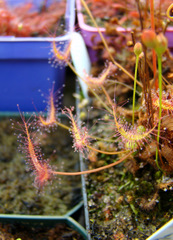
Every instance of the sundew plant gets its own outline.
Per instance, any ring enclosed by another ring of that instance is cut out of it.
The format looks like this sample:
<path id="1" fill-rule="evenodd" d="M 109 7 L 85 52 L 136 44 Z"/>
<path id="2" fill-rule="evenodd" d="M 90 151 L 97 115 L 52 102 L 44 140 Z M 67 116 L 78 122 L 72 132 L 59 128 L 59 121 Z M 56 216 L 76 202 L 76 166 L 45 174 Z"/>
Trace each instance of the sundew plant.
<path id="1" fill-rule="evenodd" d="M 159 189 L 171 189 L 173 182 L 171 175 L 173 172 L 173 119 L 172 115 L 173 109 L 173 92 L 172 83 L 173 75 L 170 65 L 166 68 L 167 76 L 163 75 L 163 69 L 172 58 L 171 54 L 168 48 L 168 41 L 165 36 L 166 28 L 172 20 L 173 5 L 171 4 L 165 12 L 167 18 L 167 22 L 162 22 L 161 28 L 155 28 L 154 20 L 155 20 L 153 4 L 153 0 L 150 0 L 150 14 L 151 18 L 150 25 L 145 28 L 145 22 L 139 9 L 139 18 L 141 25 L 141 30 L 136 33 L 128 33 L 131 37 L 131 42 L 129 50 L 129 54 L 134 64 L 132 73 L 121 62 L 116 60 L 107 41 L 100 30 L 85 0 L 80 1 L 97 29 L 108 57 L 98 75 L 86 74 L 85 68 L 83 77 L 79 75 L 71 61 L 70 56 L 71 40 L 62 53 L 53 41 L 52 50 L 54 54 L 54 58 L 70 67 L 75 74 L 82 79 L 87 86 L 90 99 L 89 103 L 81 110 L 81 114 L 78 117 L 75 112 L 75 106 L 67 107 L 62 107 L 61 113 L 69 119 L 69 126 L 65 125 L 57 116 L 56 107 L 54 103 L 56 96 L 52 90 L 50 93 L 48 109 L 46 118 L 40 114 L 35 117 L 36 125 L 40 132 L 44 130 L 58 131 L 61 126 L 67 130 L 73 139 L 72 151 L 78 152 L 86 159 L 97 161 L 97 156 L 113 156 L 113 161 L 98 167 L 81 172 L 63 172 L 56 170 L 51 167 L 38 146 L 35 146 L 33 137 L 31 137 L 32 127 L 32 122 L 26 121 L 22 113 L 20 112 L 23 125 L 23 131 L 26 159 L 34 173 L 35 177 L 35 186 L 40 189 L 51 180 L 58 175 L 78 175 L 94 173 L 124 163 L 131 162 L 129 171 L 134 174 L 141 166 L 150 165 L 160 177 L 155 186 L 155 195 L 150 204 L 143 204 L 145 209 L 151 209 L 156 203 L 157 194 Z M 112 97 L 108 88 L 109 82 L 114 90 L 119 84 L 124 85 L 129 89 L 131 96 L 122 103 L 118 103 L 115 93 Z M 89 110 L 90 117 L 96 108 L 99 113 L 94 117 L 93 126 L 89 126 L 87 120 L 81 123 L 80 117 L 87 117 L 87 106 Z M 113 78 L 118 69 L 124 74 L 130 83 L 129 86 Z M 100 132 L 100 122 L 104 127 Z M 85 102 L 82 93 L 80 99 Z M 49 139 L 49 131 L 47 131 L 47 136 Z M 165 181 L 165 176 L 170 177 Z"/>

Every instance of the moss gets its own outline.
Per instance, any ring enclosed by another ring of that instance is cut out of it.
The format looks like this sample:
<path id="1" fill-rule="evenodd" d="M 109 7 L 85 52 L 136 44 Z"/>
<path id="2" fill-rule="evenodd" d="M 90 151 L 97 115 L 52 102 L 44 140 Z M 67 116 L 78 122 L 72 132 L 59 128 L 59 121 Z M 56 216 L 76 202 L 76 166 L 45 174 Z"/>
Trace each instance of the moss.
<path id="1" fill-rule="evenodd" d="M 87 181 L 87 186 L 91 232 L 93 239 L 115 239 L 115 236 L 123 235 L 123 240 L 136 239 L 144 240 L 170 219 L 171 219 L 173 210 L 172 202 L 173 194 L 170 188 L 166 191 L 157 188 L 158 177 L 162 182 L 162 174 L 158 175 L 157 170 L 154 169 L 148 164 L 142 168 L 134 175 L 126 170 L 123 164 L 115 168 L 109 169 L 105 171 L 94 174 L 88 176 Z M 98 181 L 98 179 L 102 179 L 102 181 Z M 104 162 L 104 159 L 100 160 Z"/>

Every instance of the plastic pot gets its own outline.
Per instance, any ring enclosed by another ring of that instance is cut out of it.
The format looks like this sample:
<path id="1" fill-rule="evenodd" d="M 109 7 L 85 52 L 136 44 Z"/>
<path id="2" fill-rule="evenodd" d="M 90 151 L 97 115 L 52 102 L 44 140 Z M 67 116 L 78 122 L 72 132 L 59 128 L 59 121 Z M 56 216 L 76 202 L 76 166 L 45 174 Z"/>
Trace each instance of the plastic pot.
<path id="1" fill-rule="evenodd" d="M 78 22 L 82 36 L 83 36 L 86 46 L 87 46 L 91 61 L 94 62 L 97 60 L 96 52 L 93 48 L 101 39 L 99 34 L 97 30 L 97 28 L 91 26 L 85 23 L 84 18 L 82 11 L 82 4 L 80 0 L 76 0 L 77 14 Z M 169 48 L 173 48 L 173 27 L 168 27 L 166 32 L 165 33 L 166 38 L 167 36 L 168 42 L 168 46 Z M 116 30 L 124 34 L 127 33 L 131 33 L 131 29 L 129 28 L 126 29 L 121 27 L 117 27 Z M 105 28 L 101 27 L 99 29 L 105 38 L 110 38 L 107 36 L 105 36 Z"/>
<path id="2" fill-rule="evenodd" d="M 46 106 L 41 95 L 38 91 L 40 89 L 44 94 L 51 86 L 49 79 L 53 82 L 55 80 L 55 90 L 61 88 L 65 80 L 65 66 L 63 65 L 59 67 L 53 67 L 48 63 L 53 54 L 51 52 L 51 44 L 53 40 L 55 40 L 58 48 L 61 48 L 61 50 L 65 47 L 69 40 L 70 35 L 73 30 L 75 18 L 75 0 L 67 0 L 66 4 L 65 23 L 65 34 L 61 36 L 57 36 L 56 38 L 48 37 L 24 37 L 4 36 L 0 36 L 0 70 L 1 74 L 0 89 L 0 112 L 14 112 L 18 111 L 16 105 L 19 104 L 24 111 L 34 111 L 35 107 L 32 102 L 36 103 L 38 111 L 44 110 Z M 15 1 L 13 0 L 6 0 L 7 4 L 11 6 L 17 5 L 23 2 L 22 0 Z M 41 0 L 31 1 L 38 10 L 42 2 Z M 49 4 L 54 0 L 50 0 L 46 2 Z"/>

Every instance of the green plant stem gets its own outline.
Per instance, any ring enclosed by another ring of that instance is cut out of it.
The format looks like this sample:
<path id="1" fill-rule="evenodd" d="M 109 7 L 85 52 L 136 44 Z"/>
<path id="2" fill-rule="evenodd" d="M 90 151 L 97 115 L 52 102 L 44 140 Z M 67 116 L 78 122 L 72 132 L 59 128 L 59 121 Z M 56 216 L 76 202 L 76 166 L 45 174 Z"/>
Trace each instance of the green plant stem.
<path id="1" fill-rule="evenodd" d="M 158 70 L 159 86 L 159 118 L 158 125 L 157 140 L 156 156 L 156 163 L 159 169 L 160 169 L 160 167 L 158 161 L 159 145 L 160 134 L 161 122 L 162 106 L 162 59 L 161 57 L 163 56 L 158 55 Z"/>
<path id="2" fill-rule="evenodd" d="M 111 53 L 110 53 L 108 45 L 102 33 L 99 28 L 99 27 L 96 22 L 90 10 L 85 2 L 85 0 L 81 0 L 82 3 L 84 7 L 92 21 L 95 26 L 96 27 L 102 41 L 109 55 L 109 56 L 114 64 L 118 67 L 125 73 L 134 81 L 134 77 L 124 68 L 117 62 L 114 59 Z M 142 88 L 142 84 L 138 81 L 136 81 L 138 85 Z"/>
<path id="3" fill-rule="evenodd" d="M 135 102 L 136 88 L 137 73 L 138 67 L 139 57 L 137 54 L 136 58 L 135 73 L 134 82 L 133 97 L 133 107 L 132 122 L 133 127 L 134 126 L 134 122 L 135 108 Z"/>

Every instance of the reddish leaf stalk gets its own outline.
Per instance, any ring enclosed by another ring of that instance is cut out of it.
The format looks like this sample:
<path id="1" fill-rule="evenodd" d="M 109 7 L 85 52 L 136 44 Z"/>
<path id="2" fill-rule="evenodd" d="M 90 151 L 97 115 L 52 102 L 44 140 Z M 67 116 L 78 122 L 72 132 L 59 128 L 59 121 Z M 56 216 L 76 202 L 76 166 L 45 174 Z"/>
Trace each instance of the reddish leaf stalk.
<path id="1" fill-rule="evenodd" d="M 155 27 L 154 16 L 154 1 L 152 0 L 150 0 L 150 12 L 151 24 L 151 28 L 154 32 L 155 31 Z M 157 68 L 156 63 L 156 54 L 154 49 L 152 49 L 153 67 L 153 71 L 154 77 L 156 76 L 156 72 Z M 156 90 L 157 90 L 159 86 L 158 83 L 158 78 L 156 78 L 155 82 L 155 86 Z"/>
<path id="2" fill-rule="evenodd" d="M 120 159 L 115 162 L 112 163 L 108 165 L 97 168 L 96 169 L 88 170 L 80 172 L 66 172 L 52 171 L 50 172 L 54 175 L 64 175 L 68 176 L 68 175 L 70 176 L 88 174 L 98 172 L 102 170 L 104 170 L 117 165 L 122 162 L 130 156 L 133 152 L 134 151 L 130 151 L 129 153 Z"/>

